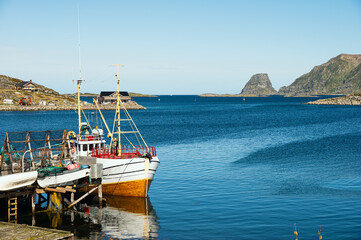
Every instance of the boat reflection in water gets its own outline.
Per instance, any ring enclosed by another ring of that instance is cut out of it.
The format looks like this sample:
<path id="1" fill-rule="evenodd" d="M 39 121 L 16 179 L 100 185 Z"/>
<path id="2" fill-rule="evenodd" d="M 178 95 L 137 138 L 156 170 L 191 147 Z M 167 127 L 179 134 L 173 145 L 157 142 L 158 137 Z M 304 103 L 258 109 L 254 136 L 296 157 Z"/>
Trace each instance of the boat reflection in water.
<path id="1" fill-rule="evenodd" d="M 69 210 L 59 210 L 47 208 L 47 211 L 38 211 L 35 215 L 27 214 L 18 218 L 18 223 L 41 227 L 59 229 L 73 232 L 76 239 L 152 239 L 158 237 L 159 225 L 156 213 L 151 204 L 149 198 L 126 197 L 112 196 L 105 196 L 107 203 L 105 207 L 100 207 L 96 204 L 86 205 L 88 204 L 81 204 L 77 206 L 77 211 Z"/>
<path id="2" fill-rule="evenodd" d="M 149 198 L 126 197 L 112 196 L 105 196 L 107 202 L 107 206 L 101 209 L 97 207 L 89 207 L 89 215 L 95 217 L 94 221 L 101 225 L 102 236 L 108 238 L 124 239 L 141 238 L 157 238 L 158 236 L 159 225 L 156 213 L 151 204 Z"/>

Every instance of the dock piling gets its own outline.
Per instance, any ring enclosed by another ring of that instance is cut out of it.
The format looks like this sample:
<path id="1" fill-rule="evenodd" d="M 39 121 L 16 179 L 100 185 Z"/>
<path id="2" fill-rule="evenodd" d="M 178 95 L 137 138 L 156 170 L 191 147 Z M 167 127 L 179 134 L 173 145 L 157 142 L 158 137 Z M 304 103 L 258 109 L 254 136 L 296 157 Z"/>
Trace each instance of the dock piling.
<path id="1" fill-rule="evenodd" d="M 31 199 L 32 213 L 34 216 L 35 212 L 35 207 L 36 197 L 37 195 L 35 190 L 32 194 Z"/>
<path id="2" fill-rule="evenodd" d="M 98 191 L 99 205 L 101 208 L 102 204 L 102 185 L 99 185 Z"/>

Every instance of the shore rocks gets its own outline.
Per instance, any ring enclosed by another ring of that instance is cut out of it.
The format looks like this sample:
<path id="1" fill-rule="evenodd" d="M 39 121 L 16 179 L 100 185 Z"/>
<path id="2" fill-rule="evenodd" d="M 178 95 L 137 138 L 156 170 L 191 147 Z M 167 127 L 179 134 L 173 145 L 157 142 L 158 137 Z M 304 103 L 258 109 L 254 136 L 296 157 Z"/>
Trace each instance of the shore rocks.
<path id="1" fill-rule="evenodd" d="M 361 94 L 356 94 L 358 95 L 350 95 L 339 97 L 332 98 L 326 99 L 321 99 L 319 100 L 306 103 L 307 104 L 326 105 L 361 105 Z"/>
<path id="2" fill-rule="evenodd" d="M 0 111 L 60 111 L 75 110 L 77 109 L 77 105 L 73 104 L 61 105 L 44 105 L 46 106 L 36 105 L 25 106 L 17 105 L 12 105 L 2 104 L 4 105 L 0 105 Z M 139 110 L 146 109 L 146 108 L 133 101 L 131 101 L 124 104 L 127 110 Z M 100 105 L 100 109 L 103 110 L 115 110 L 117 105 L 113 104 L 107 104 L 105 105 Z M 97 110 L 97 107 L 93 104 L 83 104 L 82 107 L 83 110 Z"/>

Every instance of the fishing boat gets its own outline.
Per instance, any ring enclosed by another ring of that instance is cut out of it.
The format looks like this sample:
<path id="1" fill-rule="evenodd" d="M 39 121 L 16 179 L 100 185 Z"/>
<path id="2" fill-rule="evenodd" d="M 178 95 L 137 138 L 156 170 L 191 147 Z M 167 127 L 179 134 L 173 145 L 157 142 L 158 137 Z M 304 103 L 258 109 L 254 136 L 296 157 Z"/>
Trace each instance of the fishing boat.
<path id="1" fill-rule="evenodd" d="M 157 156 L 156 148 L 147 145 L 126 108 L 124 104 L 120 99 L 119 88 L 119 64 L 117 64 L 117 102 L 115 115 L 112 132 L 109 128 L 107 124 L 96 100 L 94 98 L 94 103 L 97 107 L 99 113 L 108 132 L 107 136 L 111 142 L 107 145 L 104 136 L 103 130 L 98 127 L 92 128 L 88 122 L 81 122 L 80 89 L 80 84 L 82 80 L 77 80 L 78 92 L 78 130 L 79 132 L 74 140 L 73 150 L 81 163 L 86 158 L 94 160 L 98 164 L 102 164 L 103 171 L 102 184 L 102 192 L 106 195 L 147 197 L 149 188 L 159 164 L 159 160 Z M 131 133 L 137 144 L 136 144 L 128 137 Z M 92 185 L 83 190 L 89 191 Z M 123 124 L 127 126 L 123 129 Z"/>

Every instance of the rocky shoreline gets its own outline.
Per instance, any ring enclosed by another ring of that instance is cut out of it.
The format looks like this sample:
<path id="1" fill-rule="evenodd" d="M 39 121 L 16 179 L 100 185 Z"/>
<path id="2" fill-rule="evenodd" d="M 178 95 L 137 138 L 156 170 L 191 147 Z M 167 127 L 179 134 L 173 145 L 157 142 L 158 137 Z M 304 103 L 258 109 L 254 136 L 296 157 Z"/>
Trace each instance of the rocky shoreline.
<path id="1" fill-rule="evenodd" d="M 77 105 L 73 104 L 61 105 L 44 105 L 46 106 L 36 105 L 25 106 L 17 105 L 10 105 L 2 104 L 4 105 L 0 105 L 0 111 L 64 111 L 75 110 L 77 109 Z M 124 104 L 127 110 L 142 110 L 146 109 L 146 108 L 133 101 L 128 102 Z M 117 105 L 113 104 L 107 104 L 105 105 L 100 105 L 100 109 L 103 110 L 115 110 Z M 88 103 L 90 104 L 82 104 L 82 109 L 85 110 L 97 110 L 97 109 L 96 105 L 92 104 Z"/>
<path id="2" fill-rule="evenodd" d="M 356 94 L 358 95 L 350 95 L 332 98 L 324 99 L 319 99 L 319 100 L 306 103 L 306 104 L 325 105 L 361 105 L 361 94 Z"/>
<path id="3" fill-rule="evenodd" d="M 247 94 L 221 94 L 209 93 L 206 93 L 198 95 L 198 97 L 268 97 L 266 96 L 262 96 Z"/>

